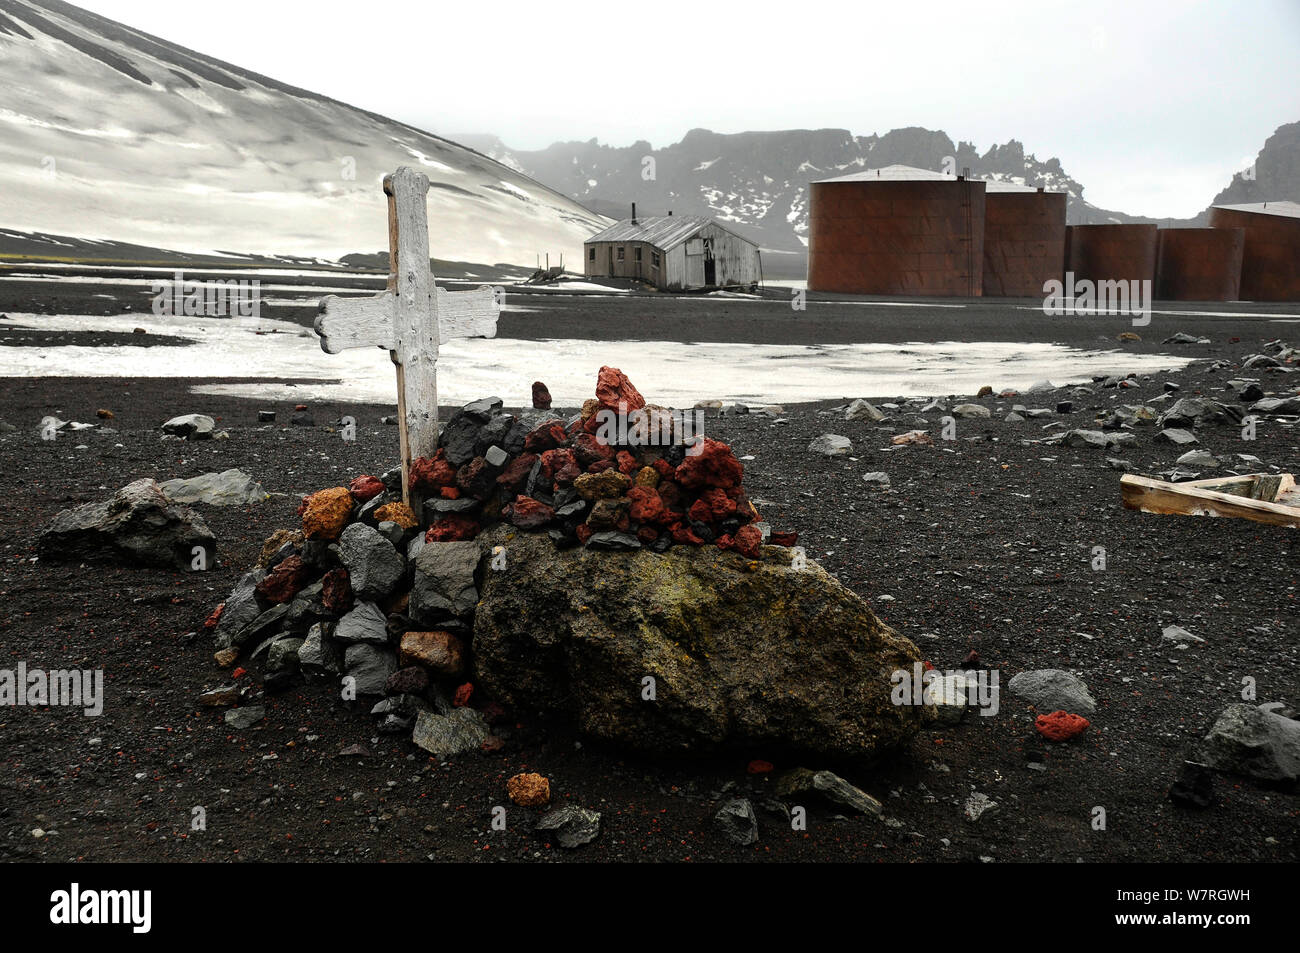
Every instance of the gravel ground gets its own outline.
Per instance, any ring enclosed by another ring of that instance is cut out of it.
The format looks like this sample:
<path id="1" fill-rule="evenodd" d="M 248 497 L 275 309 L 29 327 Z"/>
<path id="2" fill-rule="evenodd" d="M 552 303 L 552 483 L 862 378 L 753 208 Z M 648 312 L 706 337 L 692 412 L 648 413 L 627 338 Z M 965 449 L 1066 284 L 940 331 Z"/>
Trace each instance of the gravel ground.
<path id="1" fill-rule="evenodd" d="M 1186 750 L 1253 677 L 1260 700 L 1300 704 L 1297 533 L 1245 521 L 1155 516 L 1123 510 L 1107 451 L 1041 445 L 1047 420 L 1002 421 L 1012 404 L 1054 408 L 1057 397 L 982 399 L 993 418 L 958 421 L 958 440 L 886 451 L 890 435 L 918 426 L 909 415 L 879 424 L 846 421 L 827 404 L 787 407 L 784 423 L 756 415 L 710 419 L 710 432 L 746 456 L 746 488 L 775 528 L 797 530 L 808 553 L 865 598 L 941 669 L 957 668 L 972 649 L 1006 681 L 1025 669 L 1064 668 L 1082 675 L 1099 703 L 1090 728 L 1071 743 L 1047 744 L 1033 731 L 1033 709 L 1003 690 L 999 714 L 924 733 L 892 758 L 874 765 L 827 765 L 885 803 L 885 822 L 810 804 L 807 832 L 762 814 L 757 845 L 733 847 L 713 828 L 712 815 L 729 796 L 767 797 L 775 776 L 749 776 L 745 765 L 766 752 L 682 762 L 652 761 L 583 741 L 568 728 L 519 714 L 505 750 L 438 763 L 404 739 L 376 735 L 366 711 L 313 684 L 268 697 L 265 722 L 238 732 L 195 702 L 198 692 L 223 682 L 207 639 L 194 633 L 275 529 L 293 525 L 297 495 L 387 468 L 397 457 L 397 430 L 377 423 L 392 407 L 315 405 L 317 428 L 257 425 L 256 410 L 275 409 L 286 422 L 291 406 L 188 393 L 195 380 L 0 379 L 0 417 L 20 429 L 0 435 L 0 468 L 10 486 L 0 519 L 0 667 L 103 668 L 108 700 L 98 719 L 64 709 L 4 709 L 0 858 L 39 860 L 196 860 L 979 861 L 1295 861 L 1300 858 L 1300 797 L 1238 778 L 1216 781 L 1217 806 L 1201 812 L 1173 805 L 1165 796 Z M 218 537 L 218 566 L 186 575 L 105 563 L 58 565 L 35 559 L 35 535 L 62 508 L 98 499 L 134 479 L 183 477 L 233 467 L 245 468 L 276 496 L 254 507 L 199 507 Z M 530 832 L 537 810 L 509 805 L 504 781 L 522 770 L 549 776 L 555 804 L 580 803 L 604 814 L 598 840 L 567 852 Z M 1300 473 L 1300 427 L 1265 422 L 1249 444 L 1233 429 L 1201 431 L 1201 445 L 1222 454 L 1248 453 L 1284 470 Z M 1102 390 L 1061 419 L 1072 427 L 1089 427 L 1095 409 L 1152 398 L 1172 379 L 1185 395 L 1219 392 L 1230 372 L 1199 365 L 1128 391 Z M 161 420 L 188 411 L 214 415 L 231 438 L 191 444 L 159 438 Z M 1169 468 L 1182 450 L 1154 443 L 1151 425 L 1135 430 L 1138 446 L 1119 453 L 1147 473 Z M 112 433 L 89 430 L 42 442 L 36 430 L 44 414 L 94 423 L 99 408 L 113 410 Z M 1240 342 L 1198 347 L 1197 354 L 1237 361 L 1258 349 L 1270 328 L 1251 326 Z M 827 431 L 853 439 L 851 457 L 810 458 L 808 440 Z M 357 443 L 347 444 L 327 425 L 345 413 L 361 421 Z M 1170 623 L 1206 639 L 1180 650 L 1160 637 Z M 999 805 L 972 823 L 962 812 L 973 791 Z M 1261 375 L 1265 390 L 1295 392 L 1296 377 Z M 507 831 L 490 831 L 491 810 L 507 805 Z M 888 491 L 862 482 L 868 470 L 890 474 Z M 207 830 L 190 830 L 195 807 L 206 811 Z M 1094 547 L 1106 548 L 1106 569 L 1093 570 Z M 1104 831 L 1091 824 L 1098 806 L 1107 812 Z"/>

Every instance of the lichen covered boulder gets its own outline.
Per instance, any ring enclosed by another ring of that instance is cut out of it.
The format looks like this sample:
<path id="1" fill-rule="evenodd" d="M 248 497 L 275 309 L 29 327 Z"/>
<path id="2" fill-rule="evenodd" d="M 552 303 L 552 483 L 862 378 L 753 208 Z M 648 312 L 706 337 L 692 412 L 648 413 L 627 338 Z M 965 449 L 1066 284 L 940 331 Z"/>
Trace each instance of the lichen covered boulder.
<path id="1" fill-rule="evenodd" d="M 499 525 L 478 538 L 485 570 L 495 545 L 509 553 L 504 571 L 483 571 L 472 641 L 476 683 L 508 705 L 564 717 L 597 738 L 654 753 L 687 753 L 734 746 L 815 753 L 831 758 L 867 759 L 903 742 L 934 715 L 931 707 L 896 706 L 891 700 L 891 673 L 920 661 L 918 648 L 877 619 L 865 602 L 810 560 L 796 570 L 789 549 L 767 546 L 756 561 L 713 547 L 657 553 L 557 549 L 545 535 L 521 533 Z"/>

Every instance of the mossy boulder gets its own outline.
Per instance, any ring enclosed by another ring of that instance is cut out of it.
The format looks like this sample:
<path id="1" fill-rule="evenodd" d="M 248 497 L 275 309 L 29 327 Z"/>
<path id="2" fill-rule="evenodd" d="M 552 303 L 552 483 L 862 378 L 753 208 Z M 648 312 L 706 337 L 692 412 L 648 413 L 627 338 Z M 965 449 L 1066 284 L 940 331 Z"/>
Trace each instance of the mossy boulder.
<path id="1" fill-rule="evenodd" d="M 766 545 L 757 560 L 711 547 L 674 548 L 665 553 L 558 550 L 546 534 L 531 534 L 500 526 L 482 535 L 481 596 L 472 629 L 476 679 L 489 693 L 510 705 L 571 719 L 583 731 L 604 740 L 653 753 L 689 753 L 727 748 L 766 752 L 805 752 L 841 759 L 868 759 L 907 740 L 934 712 L 891 703 L 891 673 L 921 660 L 916 646 L 881 622 L 863 600 L 810 560 L 797 569 L 790 549 Z M 500 558 L 492 560 L 494 546 L 504 546 L 504 567 Z"/>

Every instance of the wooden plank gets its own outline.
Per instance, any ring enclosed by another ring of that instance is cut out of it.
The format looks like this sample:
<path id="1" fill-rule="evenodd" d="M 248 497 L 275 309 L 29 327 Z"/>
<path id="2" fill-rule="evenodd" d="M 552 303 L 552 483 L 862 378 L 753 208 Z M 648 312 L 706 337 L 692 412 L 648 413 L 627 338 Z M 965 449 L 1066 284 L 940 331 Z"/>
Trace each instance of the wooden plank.
<path id="1" fill-rule="evenodd" d="M 376 346 L 391 350 L 395 347 L 394 323 L 396 319 L 396 303 L 392 295 L 369 297 L 344 297 L 329 295 L 321 299 L 314 329 L 321 339 L 322 349 L 331 354 L 358 347 Z M 456 338 L 478 337 L 495 338 L 500 311 L 495 290 L 489 285 L 469 291 L 453 292 L 437 288 L 439 340 L 444 341 Z"/>
<path id="2" fill-rule="evenodd" d="M 437 313 L 438 301 L 430 264 L 426 198 L 429 185 L 428 177 L 405 166 L 385 178 L 384 189 L 390 197 L 390 239 L 395 234 L 396 244 L 390 249 L 395 279 L 394 347 L 390 352 L 393 362 L 399 366 L 399 420 L 405 423 L 406 440 L 402 450 L 403 497 L 410 503 L 409 474 L 411 461 L 417 457 L 434 455 L 437 446 L 438 420 L 436 373 L 439 344 Z"/>
<path id="3" fill-rule="evenodd" d="M 1132 475 L 1125 475 L 1120 479 L 1123 507 L 1156 514 L 1235 517 L 1282 527 L 1300 528 L 1300 508 L 1242 497 L 1183 484 L 1174 484 Z"/>

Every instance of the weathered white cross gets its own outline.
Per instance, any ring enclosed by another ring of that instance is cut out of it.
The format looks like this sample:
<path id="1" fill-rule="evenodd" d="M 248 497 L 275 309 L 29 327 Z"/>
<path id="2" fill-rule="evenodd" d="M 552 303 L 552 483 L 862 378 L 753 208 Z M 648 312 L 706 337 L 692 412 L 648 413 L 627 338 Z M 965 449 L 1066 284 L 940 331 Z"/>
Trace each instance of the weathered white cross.
<path id="1" fill-rule="evenodd" d="M 412 459 L 436 453 L 438 430 L 436 367 L 440 341 L 457 337 L 495 337 L 500 308 L 497 290 L 487 286 L 464 292 L 449 292 L 436 287 L 430 264 L 426 200 L 430 180 L 423 174 L 403 166 L 384 178 L 383 188 L 388 198 L 390 269 L 386 293 L 366 298 L 327 296 L 321 299 L 315 329 L 325 353 L 338 353 L 344 349 L 367 346 L 387 348 L 396 367 L 403 492 L 403 500 L 410 503 L 409 472 Z"/>

